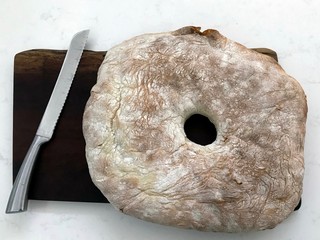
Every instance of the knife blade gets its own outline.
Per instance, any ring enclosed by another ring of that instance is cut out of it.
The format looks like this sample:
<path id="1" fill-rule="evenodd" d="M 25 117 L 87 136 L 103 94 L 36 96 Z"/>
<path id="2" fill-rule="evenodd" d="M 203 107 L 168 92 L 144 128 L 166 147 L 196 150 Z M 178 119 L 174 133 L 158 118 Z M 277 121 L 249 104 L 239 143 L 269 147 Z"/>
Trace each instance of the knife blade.
<path id="1" fill-rule="evenodd" d="M 28 189 L 32 171 L 38 151 L 43 143 L 47 142 L 51 139 L 60 114 L 62 110 L 70 88 L 79 63 L 89 34 L 89 30 L 84 30 L 74 35 L 72 39 L 58 77 L 52 93 L 32 143 L 23 161 L 13 185 L 8 202 L 6 210 L 6 213 L 19 213 L 27 210 L 28 200 Z"/>

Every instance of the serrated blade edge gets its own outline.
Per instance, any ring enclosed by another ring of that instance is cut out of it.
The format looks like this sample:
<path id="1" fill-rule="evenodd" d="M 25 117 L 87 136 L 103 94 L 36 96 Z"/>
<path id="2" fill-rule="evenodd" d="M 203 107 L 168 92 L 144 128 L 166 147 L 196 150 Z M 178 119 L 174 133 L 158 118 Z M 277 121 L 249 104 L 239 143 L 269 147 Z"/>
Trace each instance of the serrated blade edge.
<path id="1" fill-rule="evenodd" d="M 81 57 L 83 51 L 89 34 L 89 30 L 84 30 L 74 35 L 72 39 L 61 69 L 52 93 L 43 116 L 37 131 L 36 135 L 42 136 L 49 139 L 53 136 L 54 129 L 63 107 L 69 91 Z"/>

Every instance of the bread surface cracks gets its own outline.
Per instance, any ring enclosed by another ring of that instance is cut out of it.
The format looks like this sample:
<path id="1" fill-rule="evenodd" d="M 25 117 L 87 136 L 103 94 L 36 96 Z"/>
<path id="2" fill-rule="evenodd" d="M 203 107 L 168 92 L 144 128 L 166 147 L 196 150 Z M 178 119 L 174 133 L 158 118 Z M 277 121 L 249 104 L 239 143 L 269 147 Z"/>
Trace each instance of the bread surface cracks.
<path id="1" fill-rule="evenodd" d="M 88 162 L 93 180 L 114 206 L 126 213 L 143 219 L 168 225 L 214 231 L 242 231 L 271 228 L 286 218 L 296 205 L 301 194 L 303 171 L 303 142 L 305 130 L 306 104 L 303 91 L 296 81 L 291 78 L 270 58 L 256 53 L 239 44 L 227 39 L 216 31 L 201 31 L 190 27 L 170 33 L 150 34 L 136 37 L 117 46 L 109 51 L 101 68 L 97 87 L 98 101 L 89 102 L 85 114 L 84 125 L 89 124 L 84 133 L 88 146 L 93 139 L 103 139 L 100 154 L 96 154 L 96 148 L 87 148 Z M 215 142 L 206 146 L 200 146 L 188 140 L 183 130 L 183 124 L 187 117 L 195 113 L 199 113 L 207 116 L 215 123 L 218 133 Z M 106 125 L 102 132 L 98 130 L 101 123 Z M 106 101 L 100 101 L 99 95 L 105 96 Z"/>

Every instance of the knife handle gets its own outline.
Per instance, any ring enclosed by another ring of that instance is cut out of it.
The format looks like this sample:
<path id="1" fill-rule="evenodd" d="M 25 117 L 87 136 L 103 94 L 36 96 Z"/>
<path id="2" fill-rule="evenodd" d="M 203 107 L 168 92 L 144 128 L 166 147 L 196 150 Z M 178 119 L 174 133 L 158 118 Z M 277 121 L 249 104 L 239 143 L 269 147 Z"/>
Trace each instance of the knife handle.
<path id="1" fill-rule="evenodd" d="M 22 212 L 27 210 L 28 200 L 28 189 L 32 170 L 34 166 L 35 160 L 41 145 L 51 139 L 42 136 L 36 135 L 34 138 L 32 143 L 23 161 L 19 171 L 13 185 L 9 199 L 7 204 L 6 213 L 17 213 Z"/>

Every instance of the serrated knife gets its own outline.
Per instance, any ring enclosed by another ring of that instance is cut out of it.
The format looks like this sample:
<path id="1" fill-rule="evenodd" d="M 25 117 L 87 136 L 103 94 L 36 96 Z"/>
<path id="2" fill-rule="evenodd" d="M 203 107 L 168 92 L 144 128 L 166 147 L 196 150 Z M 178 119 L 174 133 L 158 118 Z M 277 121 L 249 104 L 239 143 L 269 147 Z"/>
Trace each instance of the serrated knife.
<path id="1" fill-rule="evenodd" d="M 19 213 L 27 210 L 28 200 L 28 188 L 32 171 L 37 154 L 42 144 L 49 141 L 53 134 L 55 126 L 65 102 L 75 74 L 89 34 L 89 30 L 84 30 L 74 35 L 72 39 L 57 80 L 50 98 L 43 116 L 32 143 L 23 161 L 13 185 L 6 209 L 6 213 Z"/>

